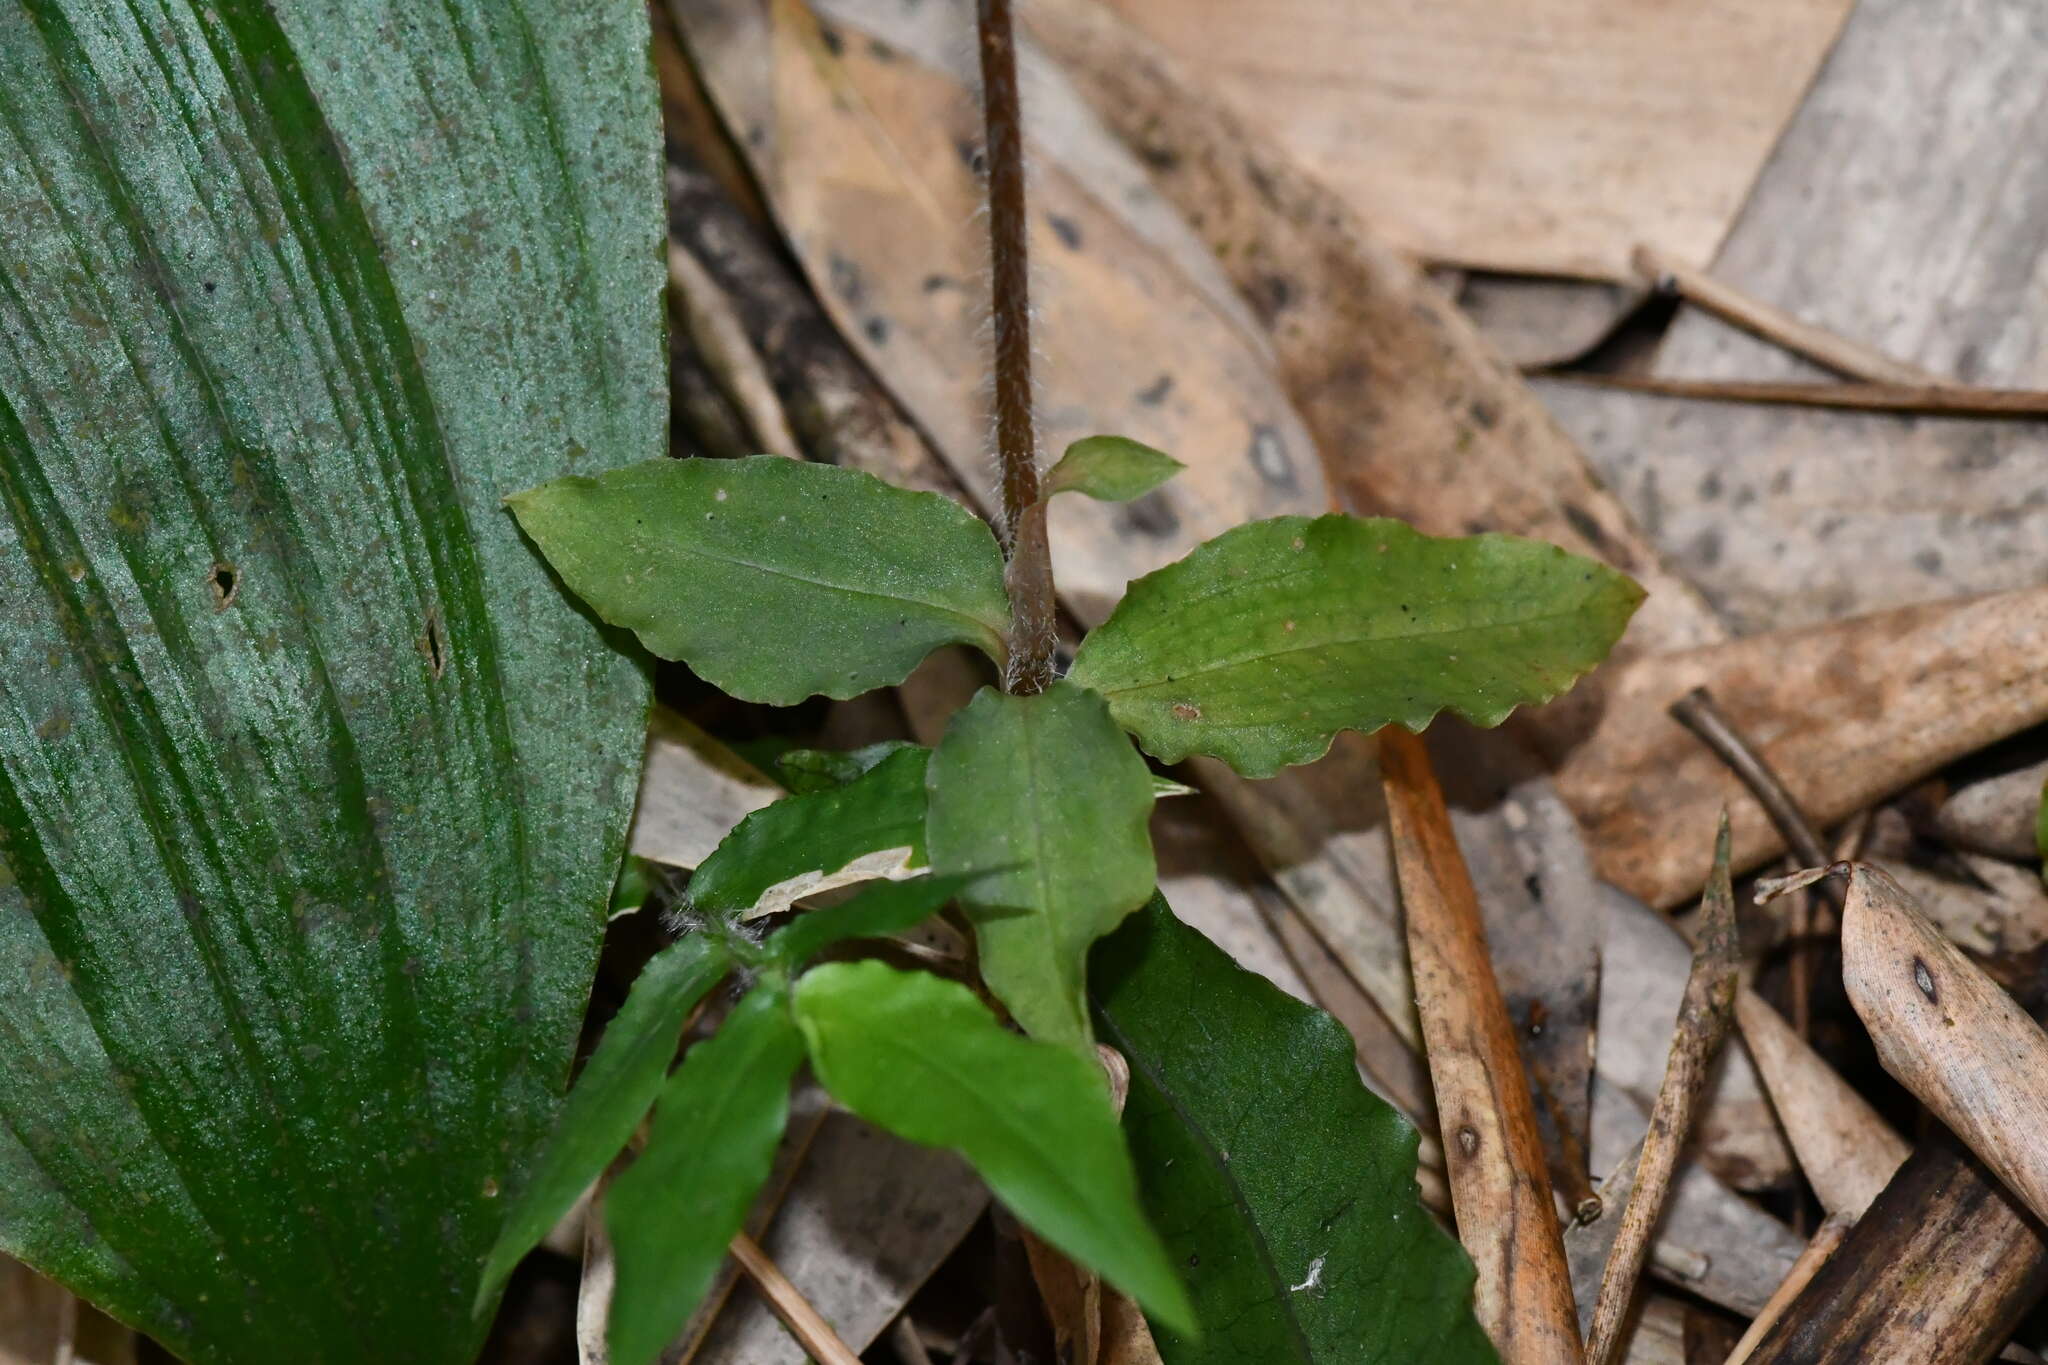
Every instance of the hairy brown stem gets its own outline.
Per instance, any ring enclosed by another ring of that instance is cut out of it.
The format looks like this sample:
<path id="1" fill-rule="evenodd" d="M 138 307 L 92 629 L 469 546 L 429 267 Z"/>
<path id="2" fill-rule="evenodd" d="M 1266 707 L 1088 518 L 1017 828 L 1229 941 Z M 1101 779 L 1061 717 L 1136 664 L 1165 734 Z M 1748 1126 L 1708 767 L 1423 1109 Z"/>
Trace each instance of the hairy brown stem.
<path id="1" fill-rule="evenodd" d="M 1022 121 L 1011 0 L 978 0 L 978 26 L 985 129 L 991 257 L 995 437 L 1001 472 L 1007 582 L 1014 612 L 1004 686 L 1013 693 L 1041 692 L 1052 680 L 1055 616 L 1053 585 L 1033 426 L 1029 313 L 1028 227 Z"/>

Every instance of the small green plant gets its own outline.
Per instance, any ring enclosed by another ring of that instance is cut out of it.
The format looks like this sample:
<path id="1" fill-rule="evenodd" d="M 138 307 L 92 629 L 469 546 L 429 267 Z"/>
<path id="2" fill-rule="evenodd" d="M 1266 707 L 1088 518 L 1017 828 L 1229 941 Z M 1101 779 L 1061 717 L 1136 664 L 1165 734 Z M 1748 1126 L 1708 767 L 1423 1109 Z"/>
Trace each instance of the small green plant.
<path id="1" fill-rule="evenodd" d="M 910 746 L 798 763 L 812 787 L 745 819 L 693 876 L 685 910 L 698 929 L 654 961 L 574 1092 L 558 1134 L 498 1246 L 480 1302 L 614 1156 L 653 1105 L 647 1148 L 616 1184 L 607 1216 L 620 1265 L 611 1344 L 619 1365 L 648 1361 L 695 1307 L 770 1165 L 792 1072 L 804 1056 L 840 1103 L 906 1138 L 963 1151 L 1027 1225 L 1137 1298 L 1166 1327 L 1190 1333 L 1190 1304 L 1138 1207 L 1131 1170 L 1095 1064 L 1085 969 L 1091 946 L 1152 897 L 1156 874 L 1148 826 L 1157 780 L 1132 740 L 1163 762 L 1206 753 L 1253 777 L 1320 756 L 1339 729 L 1420 728 L 1443 709 L 1485 726 L 1558 693 L 1607 654 L 1642 595 L 1627 577 L 1551 546 L 1502 536 L 1434 540 L 1386 519 L 1278 518 L 1236 528 L 1135 584 L 1109 618 L 1083 640 L 1068 675 L 1030 687 L 996 536 L 962 506 L 857 472 L 764 457 L 660 460 L 594 477 L 567 477 L 510 498 L 521 525 L 570 587 L 601 616 L 740 699 L 788 705 L 816 693 L 840 699 L 899 682 L 934 648 L 959 642 L 984 650 L 1010 686 L 978 692 L 930 752 Z M 956 897 L 976 931 L 982 980 L 1028 1037 L 1017 1037 L 964 985 L 871 962 L 810 963 L 830 943 L 905 930 Z M 1178 466 L 1135 441 L 1081 441 L 1050 473 L 1045 488 L 1127 498 L 1151 491 Z M 722 1029 L 663 1079 L 686 1014 L 715 981 L 736 970 L 752 983 Z M 757 943 L 745 924 L 821 889 L 886 878 L 838 908 L 809 912 Z"/>

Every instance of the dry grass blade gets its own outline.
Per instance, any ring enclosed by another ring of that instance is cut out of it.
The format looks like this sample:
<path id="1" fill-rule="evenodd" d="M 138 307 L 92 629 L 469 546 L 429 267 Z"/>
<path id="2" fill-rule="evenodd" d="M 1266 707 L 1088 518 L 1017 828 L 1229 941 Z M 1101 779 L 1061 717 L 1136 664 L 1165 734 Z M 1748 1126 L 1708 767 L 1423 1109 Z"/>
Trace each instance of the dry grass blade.
<path id="1" fill-rule="evenodd" d="M 1850 1000 L 1869 1031 L 1883 1066 L 1946 1123 L 2038 1217 L 2048 1216 L 2048 1036 L 2013 998 L 1942 935 L 1896 883 L 1870 864 L 1847 864 L 1849 887 L 1842 934 L 1843 973 Z"/>
<path id="2" fill-rule="evenodd" d="M 1723 1365 L 1743 1365 L 1771 1328 L 1841 1244 L 1855 1218 L 1832 1214 L 1825 1219 L 1780 1287 L 1742 1336 Z"/>
<path id="3" fill-rule="evenodd" d="M 583 1265 L 577 1299 L 575 1333 L 579 1365 L 610 1365 L 608 1338 L 609 1317 L 616 1281 L 616 1260 L 601 1211 L 602 1188 L 583 1219 Z M 608 1186 L 610 1177 L 608 1171 L 602 1183 Z"/>
<path id="4" fill-rule="evenodd" d="M 666 251 L 672 303 L 695 350 L 720 383 L 728 399 L 744 419 L 756 450 L 794 459 L 803 458 L 762 359 L 749 340 L 734 305 L 696 259 L 672 240 Z"/>
<path id="5" fill-rule="evenodd" d="M 1712 277 L 1704 271 L 1681 264 L 1647 246 L 1639 245 L 1632 255 L 1632 267 L 1653 286 L 1669 289 L 1680 297 L 1734 325 L 1849 378 L 1880 384 L 1925 388 L 1946 387 L 1946 382 L 1940 377 L 1800 319 Z"/>
<path id="6" fill-rule="evenodd" d="M 1616 373 L 1608 374 L 1551 371 L 1541 377 L 1563 383 L 1699 401 L 1819 408 L 1913 416 L 2032 420 L 2048 417 L 2048 391 L 1950 385 L 1915 385 L 1898 383 L 1696 380 Z"/>
<path id="7" fill-rule="evenodd" d="M 731 1254 L 783 1323 L 818 1365 L 860 1365 L 859 1358 L 752 1238 L 743 1233 L 736 1236 L 730 1246 Z"/>
<path id="8" fill-rule="evenodd" d="M 1614 1247 L 1607 1261 L 1591 1325 L 1588 1358 L 1592 1365 L 1609 1365 L 1620 1356 L 1623 1326 L 1673 1175 L 1706 1086 L 1710 1065 L 1726 1038 L 1732 1020 L 1740 959 L 1729 870 L 1730 829 L 1724 812 L 1717 831 L 1714 870 L 1705 896 L 1700 935 L 1677 1021 L 1677 1032 Z"/>
<path id="9" fill-rule="evenodd" d="M 1455 839 L 1440 788 L 1421 739 L 1397 726 L 1380 732 L 1380 756 L 1421 1024 L 1436 1097 L 1459 1235 L 1477 1266 L 1476 1313 L 1507 1365 L 1548 1365 L 1583 1359 L 1570 1284 L 1529 1086 L 1487 950 L 1477 899 Z"/>

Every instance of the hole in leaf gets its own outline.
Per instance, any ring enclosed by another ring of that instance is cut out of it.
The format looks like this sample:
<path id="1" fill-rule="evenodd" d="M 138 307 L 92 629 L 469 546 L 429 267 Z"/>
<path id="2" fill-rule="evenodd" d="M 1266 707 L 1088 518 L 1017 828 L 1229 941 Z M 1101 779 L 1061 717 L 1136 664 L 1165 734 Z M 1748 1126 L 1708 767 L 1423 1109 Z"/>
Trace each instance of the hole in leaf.
<path id="1" fill-rule="evenodd" d="M 421 650 L 429 663 L 432 676 L 438 680 L 445 674 L 448 658 L 441 620 L 437 609 L 429 611 L 424 634 L 421 640 Z"/>
<path id="2" fill-rule="evenodd" d="M 216 562 L 207 575 L 207 584 L 213 596 L 216 610 L 224 610 L 233 604 L 239 592 L 240 582 L 238 571 L 232 564 Z"/>

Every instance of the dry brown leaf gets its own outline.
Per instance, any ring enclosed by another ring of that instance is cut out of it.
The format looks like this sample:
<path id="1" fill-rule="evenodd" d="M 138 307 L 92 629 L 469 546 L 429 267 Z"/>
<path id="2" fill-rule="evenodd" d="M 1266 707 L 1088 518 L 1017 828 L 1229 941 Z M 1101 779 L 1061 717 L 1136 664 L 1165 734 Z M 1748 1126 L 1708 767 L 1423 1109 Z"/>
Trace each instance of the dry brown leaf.
<path id="1" fill-rule="evenodd" d="M 2034 862 L 2041 856 L 2036 843 L 2036 820 L 2042 804 L 2044 783 L 2048 783 L 2048 760 L 1960 787 L 1942 805 L 1936 817 L 1936 831 L 1961 847 L 2017 861 Z"/>
<path id="2" fill-rule="evenodd" d="M 1423 255 L 1496 269 L 1625 278 L 1629 245 L 1648 236 L 1704 259 L 1716 247 L 1850 7 L 1846 0 L 1749 1 L 1702 10 L 1641 0 L 1440 0 L 1427 6 L 1328 0 L 1113 0 L 1388 234 Z"/>
<path id="3" fill-rule="evenodd" d="M 2048 1034 L 1998 985 L 1938 931 L 1894 880 L 1872 865 L 1852 863 L 1842 929 L 1843 976 L 1850 1000 L 1869 1031 L 1884 1068 L 1923 1101 L 2039 1217 L 2048 1216 Z"/>
<path id="4" fill-rule="evenodd" d="M 1678 832 L 1697 828 L 1723 805 L 1732 813 L 1737 871 L 1751 870 L 1784 849 L 1767 816 L 1725 765 L 1665 713 L 1670 702 L 1702 685 L 1785 781 L 1809 820 L 1824 827 L 1888 796 L 1958 758 L 2048 718 L 2048 673 L 2037 665 L 2048 645 L 2048 589 L 2036 587 L 1998 595 L 1903 608 L 1823 626 L 1611 665 L 1582 687 L 1600 717 L 1589 736 L 1568 754 L 1557 775 L 1558 787 L 1579 814 L 1601 875 L 1655 906 L 1667 907 L 1696 895 L 1708 869 L 1705 854 Z"/>
<path id="5" fill-rule="evenodd" d="M 652 712 L 638 798 L 629 836 L 629 851 L 638 856 L 680 868 L 697 867 L 739 819 L 783 796 L 783 788 L 676 712 L 657 706 Z"/>

